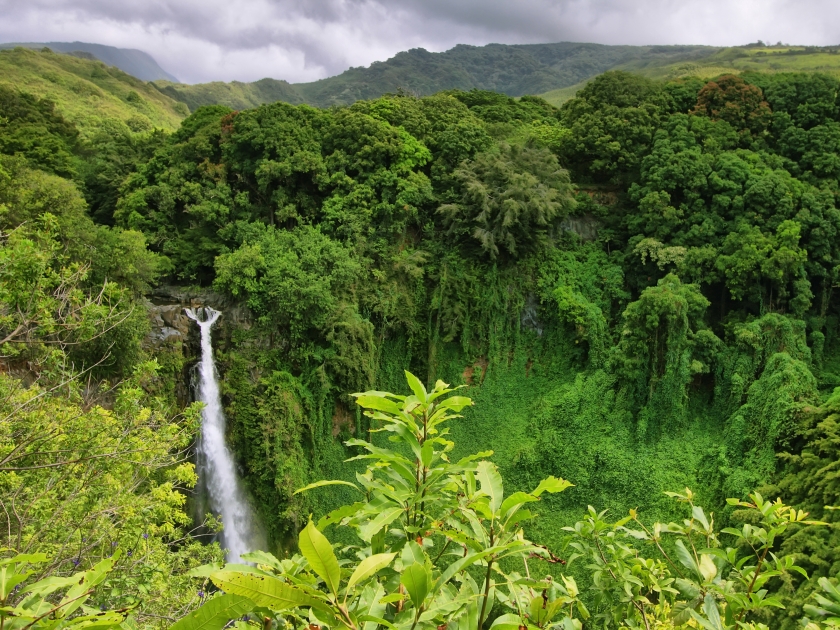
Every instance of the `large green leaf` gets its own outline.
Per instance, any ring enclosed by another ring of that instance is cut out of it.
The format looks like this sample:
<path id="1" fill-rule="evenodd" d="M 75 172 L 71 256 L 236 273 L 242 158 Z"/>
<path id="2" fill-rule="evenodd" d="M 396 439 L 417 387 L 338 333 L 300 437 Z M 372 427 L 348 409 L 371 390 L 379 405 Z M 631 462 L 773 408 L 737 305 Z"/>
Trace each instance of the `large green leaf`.
<path id="1" fill-rule="evenodd" d="M 705 582 L 711 582 L 717 574 L 717 567 L 714 562 L 712 556 L 709 554 L 701 554 L 699 568 Z M 758 589 L 758 586 L 754 587 Z"/>
<path id="2" fill-rule="evenodd" d="M 282 563 L 272 554 L 258 550 L 250 552 L 241 555 L 241 559 L 247 562 L 252 562 L 261 565 L 267 566 L 272 568 L 279 572 L 283 572 L 284 569 Z"/>
<path id="3" fill-rule="evenodd" d="M 692 610 L 692 617 L 708 630 L 726 630 L 721 619 L 718 607 L 711 593 L 707 593 L 704 599 L 703 610 L 705 614 L 705 619 Z"/>
<path id="4" fill-rule="evenodd" d="M 504 517 L 512 508 L 518 507 L 526 503 L 539 501 L 538 497 L 528 493 L 522 492 L 515 492 L 503 501 L 501 507 L 501 513 Z"/>
<path id="5" fill-rule="evenodd" d="M 59 615 L 63 617 L 68 617 L 84 604 L 88 597 L 84 594 L 92 589 L 96 586 L 103 582 L 121 556 L 121 551 L 117 550 L 111 557 L 102 560 L 89 570 L 81 574 L 81 577 L 74 586 L 69 589 L 60 603 L 62 607 Z M 80 573 L 73 577 L 79 577 Z"/>
<path id="6" fill-rule="evenodd" d="M 418 608 L 422 605 L 431 588 L 432 581 L 430 572 L 424 564 L 414 563 L 405 568 L 401 576 L 400 582 L 405 588 L 414 606 Z"/>
<path id="7" fill-rule="evenodd" d="M 61 623 L 60 619 L 52 620 L 44 619 L 33 627 L 33 630 L 47 630 L 52 627 L 58 627 L 69 630 L 86 630 L 89 628 L 119 628 L 128 616 L 128 611 L 107 611 L 94 614 L 75 617 L 68 622 Z"/>
<path id="8" fill-rule="evenodd" d="M 263 606 L 275 611 L 280 611 L 301 606 L 312 606 L 320 603 L 307 593 L 272 576 L 225 571 L 221 571 L 212 575 L 211 579 L 216 586 L 227 593 L 246 597 L 258 606 Z"/>
<path id="9" fill-rule="evenodd" d="M 518 630 L 520 626 L 524 625 L 520 616 L 516 614 L 509 613 L 498 616 L 492 623 L 491 628 L 495 628 L 497 630 Z"/>
<path id="10" fill-rule="evenodd" d="M 11 572 L 7 567 L 2 567 L 0 570 L 0 600 L 5 600 L 17 585 L 26 580 L 29 576 L 33 574 L 33 571 L 28 571 L 20 573 Z"/>
<path id="11" fill-rule="evenodd" d="M 356 502 L 356 503 L 344 505 L 332 511 L 320 519 L 317 524 L 317 528 L 322 532 L 329 525 L 341 522 L 344 518 L 356 515 L 360 511 L 368 504 L 361 502 Z"/>
<path id="12" fill-rule="evenodd" d="M 203 605 L 178 621 L 170 627 L 170 630 L 220 630 L 225 627 L 230 620 L 240 617 L 254 608 L 255 604 L 249 598 L 235 594 L 229 593 L 209 600 Z"/>
<path id="13" fill-rule="evenodd" d="M 47 556 L 43 553 L 34 553 L 32 554 L 21 554 L 8 558 L 0 560 L 0 566 L 11 564 L 18 564 L 22 563 L 37 564 L 43 563 L 47 561 Z"/>
<path id="14" fill-rule="evenodd" d="M 692 571 L 696 577 L 702 580 L 703 576 L 695 559 L 685 546 L 682 540 L 677 540 L 675 544 L 676 555 L 681 564 Z"/>
<path id="15" fill-rule="evenodd" d="M 422 548 L 417 542 L 411 540 L 405 544 L 401 552 L 401 558 L 404 568 L 415 563 L 426 564 L 430 562 Z"/>
<path id="16" fill-rule="evenodd" d="M 397 553 L 383 553 L 370 556 L 361 561 L 351 576 L 348 582 L 348 589 L 363 581 L 391 563 Z"/>
<path id="17" fill-rule="evenodd" d="M 421 404 L 425 404 L 427 401 L 427 392 L 425 387 L 419 379 L 407 370 L 405 370 L 405 375 L 409 386 L 416 397 Z"/>
<path id="18" fill-rule="evenodd" d="M 357 397 L 357 403 L 363 408 L 386 412 L 387 413 L 398 416 L 402 414 L 402 409 L 399 405 L 387 398 L 367 395 L 362 395 Z"/>
<path id="19" fill-rule="evenodd" d="M 186 576 L 190 577 L 205 578 L 209 578 L 214 573 L 221 571 L 224 566 L 220 563 L 211 563 L 209 564 L 201 565 L 186 572 Z"/>
<path id="20" fill-rule="evenodd" d="M 447 410 L 456 412 L 459 412 L 466 407 L 473 405 L 473 401 L 469 397 L 461 396 L 451 396 L 438 403 L 435 410 Z"/>
<path id="21" fill-rule="evenodd" d="M 476 477 L 481 485 L 481 492 L 490 498 L 490 510 L 495 516 L 498 512 L 503 502 L 503 483 L 497 467 L 493 463 L 486 461 L 482 461 L 477 466 L 476 473 Z"/>
<path id="22" fill-rule="evenodd" d="M 558 477 L 550 476 L 541 481 L 535 490 L 531 494 L 538 497 L 544 492 L 555 493 L 563 492 L 565 490 L 574 485 L 568 481 Z"/>
<path id="23" fill-rule="evenodd" d="M 327 587 L 334 596 L 338 593 L 340 578 L 340 568 L 329 541 L 316 527 L 311 520 L 299 535 L 299 547 L 302 554 L 306 559 L 314 572 L 325 581 Z"/>
<path id="24" fill-rule="evenodd" d="M 440 589 L 455 575 L 469 566 L 500 550 L 496 547 L 492 547 L 483 551 L 471 554 L 465 557 L 459 559 L 449 565 L 436 580 L 436 589 Z"/>
<path id="25" fill-rule="evenodd" d="M 363 630 L 376 630 L 379 621 L 367 620 L 371 618 L 381 619 L 387 610 L 387 605 L 381 601 L 385 594 L 384 586 L 377 582 L 373 582 L 366 585 L 358 601 L 357 606 L 353 612 L 357 619 L 364 622 Z"/>
<path id="26" fill-rule="evenodd" d="M 360 527 L 360 535 L 363 540 L 368 541 L 381 530 L 399 517 L 405 511 L 401 508 L 388 508 L 379 513 L 376 517 L 367 522 Z"/>
<path id="27" fill-rule="evenodd" d="M 350 482 L 339 480 L 323 480 L 308 485 L 297 490 L 293 493 L 294 495 L 321 487 L 339 485 L 349 486 L 360 492 L 362 492 L 356 485 Z"/>

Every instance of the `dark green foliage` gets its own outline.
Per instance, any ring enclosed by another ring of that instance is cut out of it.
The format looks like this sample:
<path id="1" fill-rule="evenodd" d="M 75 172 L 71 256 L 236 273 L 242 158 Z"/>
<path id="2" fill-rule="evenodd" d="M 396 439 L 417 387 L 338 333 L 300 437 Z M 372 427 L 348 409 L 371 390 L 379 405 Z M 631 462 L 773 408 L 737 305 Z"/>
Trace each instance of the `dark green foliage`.
<path id="1" fill-rule="evenodd" d="M 534 474 L 562 474 L 567 464 L 603 500 L 658 503 L 648 492 L 703 479 L 705 495 L 719 502 L 726 492 L 740 493 L 775 474 L 775 450 L 798 445 L 797 410 L 818 395 L 805 333 L 828 365 L 836 342 L 833 286 L 840 263 L 836 240 L 840 218 L 826 181 L 791 169 L 811 163 L 793 152 L 792 133 L 822 133 L 831 120 L 801 128 L 766 120 L 767 98 L 755 83 L 727 79 L 709 85 L 692 79 L 660 83 L 615 71 L 594 80 L 559 111 L 536 97 L 518 100 L 478 89 L 417 99 L 403 92 L 331 111 L 279 103 L 237 113 L 221 107 L 198 109 L 125 184 L 116 215 L 119 224 L 141 228 L 157 250 L 172 257 L 176 276 L 207 282 L 250 308 L 253 327 L 228 349 L 229 404 L 238 451 L 254 464 L 252 484 L 279 540 L 285 540 L 305 507 L 288 493 L 292 484 L 336 464 L 335 435 L 365 432 L 365 421 L 348 415 L 345 392 L 391 383 L 407 364 L 420 374 L 466 382 L 493 402 L 515 385 L 520 393 L 503 438 L 496 433 L 498 402 L 488 416 L 467 415 L 486 435 L 482 447 L 505 444 L 502 468 L 525 487 Z M 290 468 L 279 455 L 265 455 L 268 441 L 295 461 L 319 456 L 319 466 Z M 591 446 L 582 459 L 556 444 L 564 435 Z M 560 165 L 567 164 L 582 187 L 573 206 L 573 187 Z M 675 461 L 658 461 L 664 448 L 680 451 Z M 632 472 L 637 449 L 648 458 Z M 259 411 L 265 403 L 277 420 Z"/>
<path id="2" fill-rule="evenodd" d="M 787 553 L 794 553 L 811 578 L 785 584 L 782 590 L 789 608 L 788 613 L 780 617 L 780 628 L 787 630 L 797 627 L 798 620 L 802 615 L 802 608 L 817 587 L 817 578 L 837 576 L 840 571 L 840 525 L 837 511 L 828 508 L 840 505 L 840 490 L 837 470 L 840 459 L 840 427 L 838 423 L 840 398 L 840 391 L 836 390 L 820 405 L 805 405 L 798 410 L 801 444 L 789 444 L 780 455 L 785 471 L 768 490 L 788 496 L 816 518 L 829 523 L 828 528 L 799 527 L 787 536 L 780 547 Z"/>
<path id="3" fill-rule="evenodd" d="M 79 176 L 83 183 L 83 191 L 89 206 L 89 214 L 100 224 L 113 225 L 121 187 L 125 179 L 150 158 L 155 149 L 164 141 L 164 133 L 160 130 L 136 135 L 124 126 L 113 123 L 104 125 L 89 141 L 88 154 L 79 169 Z"/>
<path id="4" fill-rule="evenodd" d="M 830 122 L 840 120 L 840 109 L 838 109 L 838 89 L 840 89 L 840 81 L 835 77 L 824 74 L 792 74 L 782 73 L 776 74 L 748 73 L 744 77 L 749 83 L 762 89 L 764 96 L 772 111 L 775 119 L 787 115 L 793 124 L 806 130 Z"/>
<path id="5" fill-rule="evenodd" d="M 277 548 L 290 546 L 310 511 L 320 516 L 346 498 L 342 488 L 304 498 L 292 492 L 303 484 L 342 473 L 341 460 L 356 453 L 339 444 L 348 437 L 379 439 L 370 418 L 353 413 L 348 393 L 399 387 L 406 367 L 426 378 L 467 385 L 480 403 L 453 432 L 467 451 L 493 449 L 508 488 L 527 491 L 540 477 L 562 475 L 577 485 L 562 497 L 547 499 L 533 528 L 556 546 L 559 522 L 574 520 L 587 503 L 619 512 L 640 506 L 662 520 L 683 517 L 660 493 L 695 484 L 722 522 L 738 520 L 722 501 L 769 482 L 819 512 L 806 487 L 830 494 L 831 485 L 807 483 L 829 464 L 833 402 L 821 398 L 838 382 L 840 247 L 837 86 L 832 78 L 788 75 L 659 82 L 612 71 L 591 81 L 559 111 L 535 96 L 520 99 L 475 88 L 418 98 L 404 92 L 332 109 L 277 103 L 239 112 L 220 106 L 198 108 L 173 135 L 112 124 L 65 148 L 74 170 L 59 173 L 33 149 L 0 158 L 0 220 L 8 259 L 30 260 L 45 284 L 15 282 L 3 325 L 11 330 L 27 292 L 53 299 L 62 279 L 84 268 L 79 287 L 129 305 L 164 272 L 170 280 L 212 286 L 230 303 L 216 347 L 233 444 Z M 121 376 L 141 357 L 144 311 L 136 307 L 114 328 L 61 355 L 87 367 L 108 351 L 115 357 L 98 375 Z M 809 566 L 832 571 L 816 544 L 834 539 L 796 531 L 783 543 L 810 552 Z M 59 125 L 48 134 L 71 141 L 46 104 L 20 96 L 17 106 L 40 125 Z M 812 587 L 792 582 L 784 587 L 799 607 Z M 170 379 L 184 364 L 163 354 Z M 7 130 L 29 125 L 21 114 Z"/>
<path id="6" fill-rule="evenodd" d="M 638 432 L 643 436 L 650 429 L 662 430 L 674 423 L 679 424 L 685 415 L 688 403 L 687 387 L 693 378 L 710 370 L 708 359 L 719 351 L 720 341 L 711 331 L 704 329 L 703 320 L 709 302 L 701 293 L 696 285 L 684 284 L 672 273 L 659 280 L 657 286 L 644 289 L 638 300 L 629 304 L 623 315 L 624 322 L 619 343 L 613 358 L 616 373 L 627 383 L 638 404 L 642 406 L 638 419 Z"/>
<path id="7" fill-rule="evenodd" d="M 558 223 L 565 218 L 574 206 L 568 174 L 560 167 L 555 156 L 545 149 L 523 148 L 502 144 L 497 152 L 479 154 L 475 159 L 466 162 L 454 173 L 462 191 L 461 203 L 443 205 L 438 210 L 452 235 L 472 237 L 478 242 L 482 250 L 494 260 L 498 257 L 515 258 L 539 251 L 548 245 L 548 240 L 556 231 Z"/>
<path id="8" fill-rule="evenodd" d="M 662 269 L 670 264 L 693 280 L 709 283 L 724 282 L 735 299 L 745 299 L 768 308 L 786 307 L 801 316 L 808 308 L 814 289 L 833 276 L 839 253 L 831 236 L 840 229 L 840 216 L 830 194 L 792 177 L 772 156 L 741 150 L 722 150 L 735 145 L 729 124 L 723 121 L 710 125 L 695 117 L 675 115 L 657 135 L 652 152 L 643 160 L 640 183 L 630 187 L 631 198 L 639 203 L 639 211 L 628 217 L 629 238 L 644 261 L 647 255 Z M 810 276 L 811 286 L 801 281 Z"/>
<path id="9" fill-rule="evenodd" d="M 559 154 L 562 164 L 580 177 L 597 182 L 619 183 L 633 176 L 643 156 L 648 152 L 661 117 L 668 112 L 668 97 L 664 94 L 660 85 L 641 77 L 622 72 L 608 72 L 594 79 L 579 92 L 576 98 L 567 102 L 561 109 L 561 120 L 571 131 L 560 143 Z"/>
<path id="10" fill-rule="evenodd" d="M 75 155 L 79 141 L 76 127 L 65 120 L 56 110 L 55 103 L 47 99 L 39 99 L 35 96 L 0 85 L 0 154 L 17 155 L 24 157 L 32 167 L 42 169 L 64 177 L 72 177 L 76 172 L 78 165 Z"/>
<path id="11" fill-rule="evenodd" d="M 358 314 L 354 287 L 361 279 L 363 270 L 350 249 L 324 235 L 316 228 L 302 227 L 292 231 L 281 231 L 255 224 L 248 227 L 241 248 L 217 258 L 215 286 L 246 303 L 256 317 L 256 321 L 272 341 L 276 338 L 288 352 L 290 361 L 300 369 L 309 364 L 322 365 L 344 391 L 361 388 L 372 383 L 374 368 L 372 363 L 374 350 L 372 325 Z"/>
<path id="12" fill-rule="evenodd" d="M 292 84 L 282 80 L 266 78 L 250 83 L 243 83 L 236 81 L 229 83 L 216 82 L 194 85 L 172 83 L 166 80 L 155 80 L 150 83 L 161 92 L 175 100 L 185 104 L 193 113 L 200 107 L 208 105 L 220 105 L 239 110 L 256 107 L 263 104 L 281 101 L 293 104 L 305 102 Z"/>
<path id="13" fill-rule="evenodd" d="M 209 107 L 198 111 L 185 121 L 182 127 L 140 170 L 129 177 L 114 216 L 118 224 L 147 233 L 150 242 L 171 259 L 181 277 L 194 277 L 206 269 L 207 262 L 224 250 L 216 232 L 238 217 L 237 206 L 224 176 L 224 168 L 219 165 L 220 155 L 219 140 L 221 136 L 220 120 L 230 112 L 223 107 Z"/>

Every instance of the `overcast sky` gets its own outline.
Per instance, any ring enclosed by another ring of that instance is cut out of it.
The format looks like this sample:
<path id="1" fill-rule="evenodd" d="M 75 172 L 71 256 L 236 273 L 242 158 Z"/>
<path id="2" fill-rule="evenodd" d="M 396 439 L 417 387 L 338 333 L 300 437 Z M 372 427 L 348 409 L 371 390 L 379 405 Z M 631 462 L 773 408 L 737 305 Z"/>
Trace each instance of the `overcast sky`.
<path id="1" fill-rule="evenodd" d="M 188 83 L 218 80 L 252 81 L 266 76 L 296 82 L 315 80 L 390 57 L 399 51 L 417 47 L 440 52 L 457 44 L 530 43 L 573 41 L 612 44 L 681 44 L 739 45 L 758 40 L 817 45 L 840 44 L 840 0 L 0 0 L 0 41 L 80 41 L 141 49 L 151 54 L 168 71 Z"/>

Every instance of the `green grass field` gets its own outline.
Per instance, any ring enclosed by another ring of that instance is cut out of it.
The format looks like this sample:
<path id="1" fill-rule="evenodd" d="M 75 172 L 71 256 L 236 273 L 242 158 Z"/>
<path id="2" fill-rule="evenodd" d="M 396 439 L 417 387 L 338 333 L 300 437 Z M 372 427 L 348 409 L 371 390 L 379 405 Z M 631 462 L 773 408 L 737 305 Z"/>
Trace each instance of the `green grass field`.
<path id="1" fill-rule="evenodd" d="M 576 95 L 577 91 L 584 87 L 589 82 L 588 80 L 568 87 L 556 89 L 539 95 L 547 101 L 556 107 L 560 107 L 562 104 L 571 99 Z"/>
<path id="2" fill-rule="evenodd" d="M 764 47 L 752 46 L 727 48 L 713 53 L 704 58 L 667 64 L 661 64 L 649 59 L 632 61 L 613 68 L 647 76 L 654 79 L 673 79 L 694 76 L 704 79 L 709 79 L 725 74 L 739 74 L 743 72 L 818 72 L 840 76 L 840 47 L 822 48 L 811 48 L 796 46 L 774 46 Z M 585 81 L 575 85 L 545 92 L 539 95 L 552 104 L 558 107 L 571 98 L 587 83 Z"/>
<path id="3" fill-rule="evenodd" d="M 157 128 L 174 131 L 189 112 L 186 106 L 163 94 L 150 85 L 102 62 L 78 58 L 70 55 L 16 48 L 0 51 L 0 83 L 31 94 L 53 100 L 62 115 L 77 125 L 83 137 L 93 134 L 106 120 L 120 120 L 134 131 L 145 131 Z"/>

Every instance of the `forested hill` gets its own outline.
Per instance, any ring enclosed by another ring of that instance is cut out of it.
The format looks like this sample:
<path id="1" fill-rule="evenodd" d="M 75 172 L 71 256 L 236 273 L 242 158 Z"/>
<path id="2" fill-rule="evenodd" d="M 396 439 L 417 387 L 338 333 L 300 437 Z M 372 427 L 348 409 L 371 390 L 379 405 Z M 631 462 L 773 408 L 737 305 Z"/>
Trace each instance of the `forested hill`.
<path id="1" fill-rule="evenodd" d="M 518 45 L 491 44 L 484 46 L 459 45 L 445 52 L 433 53 L 420 48 L 402 52 L 384 62 L 375 62 L 368 67 L 351 68 L 339 75 L 310 83 L 293 84 L 272 79 L 265 79 L 252 83 L 217 83 L 190 85 L 155 82 L 164 93 L 187 104 L 192 111 L 201 105 L 220 104 L 236 109 L 243 109 L 278 100 L 295 104 L 305 103 L 316 106 L 346 105 L 402 90 L 420 96 L 450 89 L 470 90 L 474 88 L 499 92 L 512 96 L 541 93 L 574 85 L 623 64 L 633 63 L 640 68 L 698 61 L 711 55 L 721 49 L 705 46 L 613 46 L 585 43 L 562 42 L 552 44 Z"/>
<path id="2" fill-rule="evenodd" d="M 278 101 L 322 107 L 344 105 L 401 91 L 421 97 L 450 89 L 468 90 L 473 89 L 491 90 L 515 97 L 535 93 L 557 106 L 569 99 L 590 79 L 608 70 L 624 70 L 652 78 L 671 79 L 692 76 L 711 78 L 722 74 L 755 71 L 840 73 L 840 47 L 766 46 L 762 43 L 726 48 L 690 45 L 672 46 L 613 46 L 585 43 L 560 42 L 551 44 L 515 45 L 491 44 L 483 47 L 459 45 L 445 52 L 432 53 L 420 48 L 405 51 L 384 62 L 375 62 L 368 67 L 351 68 L 339 75 L 310 83 L 291 84 L 286 81 L 269 78 L 250 83 L 236 82 L 187 85 L 158 80 L 153 84 L 167 95 L 186 104 L 193 111 L 199 106 L 217 104 L 240 110 Z"/>

